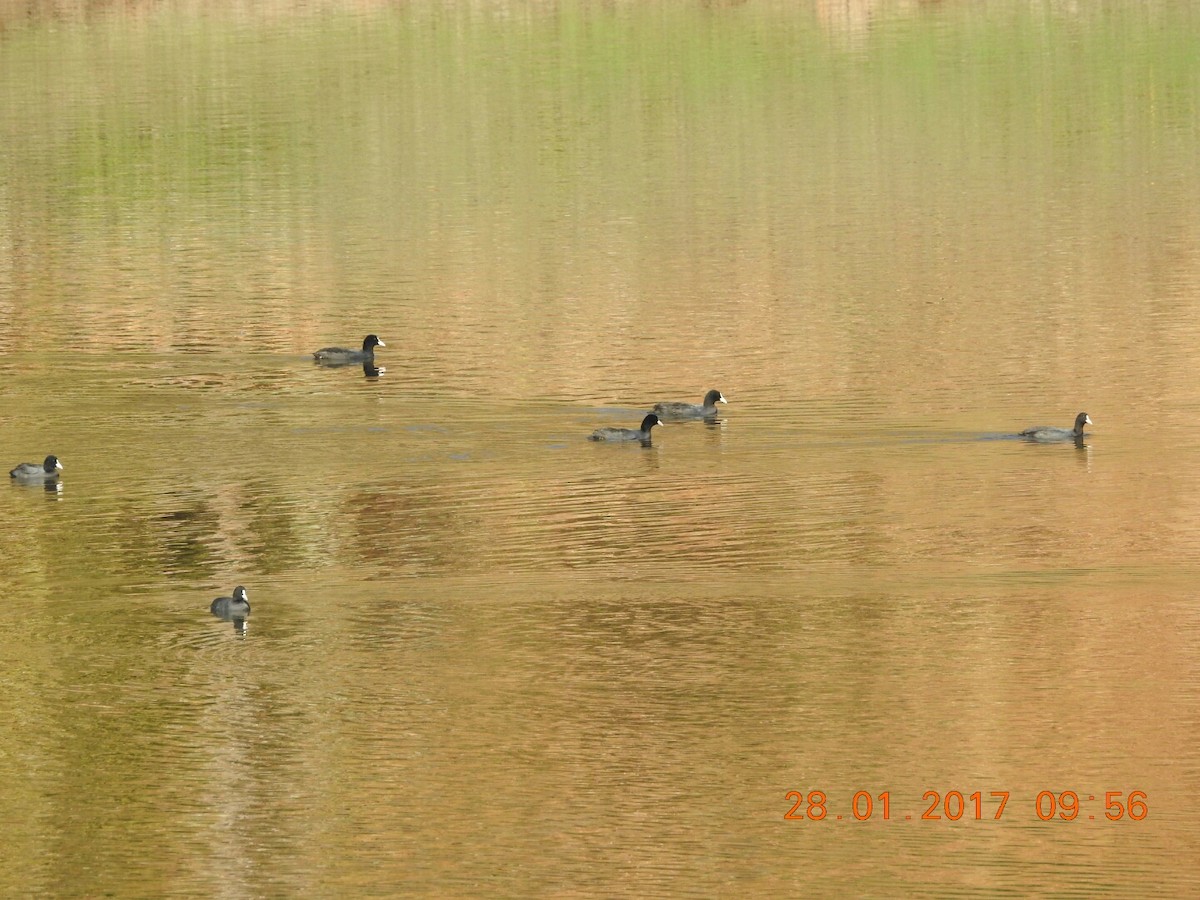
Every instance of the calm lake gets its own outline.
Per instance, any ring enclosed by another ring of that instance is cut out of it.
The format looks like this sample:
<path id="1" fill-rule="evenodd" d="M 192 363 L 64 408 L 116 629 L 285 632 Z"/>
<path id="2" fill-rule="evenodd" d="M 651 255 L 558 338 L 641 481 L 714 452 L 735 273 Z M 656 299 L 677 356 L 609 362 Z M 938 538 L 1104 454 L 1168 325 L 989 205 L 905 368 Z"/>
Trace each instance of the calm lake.
<path id="1" fill-rule="evenodd" d="M 0 896 L 1180 896 L 1200 893 L 1200 153 L 1200 9 L 1177 2 L 600 2 L 34 3 L 0 1 L 0 465 L 60 457 L 61 479 L 8 484 L 0 494 L 0 583 L 11 614 L 0 636 Z M 593 428 L 637 425 L 657 400 L 698 401 L 712 387 L 729 399 L 715 418 L 656 427 L 651 446 L 588 441 Z M 317 347 L 358 347 L 369 332 L 385 340 L 371 369 L 315 365 Z M 1081 410 L 1095 422 L 1080 442 L 1034 443 L 1016 437 L 1031 425 L 1069 427 Z M 209 602 L 243 584 L 253 610 L 243 629 L 209 614 Z"/>

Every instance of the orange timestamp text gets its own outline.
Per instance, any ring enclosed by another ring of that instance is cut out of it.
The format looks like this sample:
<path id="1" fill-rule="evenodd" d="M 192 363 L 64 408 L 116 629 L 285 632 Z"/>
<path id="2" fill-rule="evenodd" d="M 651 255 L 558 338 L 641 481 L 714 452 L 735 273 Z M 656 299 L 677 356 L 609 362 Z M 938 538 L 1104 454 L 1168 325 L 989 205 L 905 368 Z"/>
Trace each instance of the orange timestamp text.
<path id="1" fill-rule="evenodd" d="M 786 793 L 785 800 L 792 805 L 782 816 L 789 821 L 840 821 L 844 819 L 866 821 L 876 818 L 885 821 L 987 820 L 998 821 L 1004 814 L 1011 795 L 1011 791 L 972 792 L 926 790 L 921 800 L 928 805 L 919 816 L 911 813 L 893 815 L 890 790 L 874 794 L 865 790 L 855 792 L 844 815 L 835 809 L 825 792 L 819 790 L 801 791 L 793 790 Z M 1037 818 L 1043 821 L 1082 819 L 1092 821 L 1144 820 L 1149 814 L 1147 793 L 1143 791 L 1104 791 L 1100 795 L 1069 790 L 1059 792 L 1044 790 L 1036 795 L 1032 806 Z"/>

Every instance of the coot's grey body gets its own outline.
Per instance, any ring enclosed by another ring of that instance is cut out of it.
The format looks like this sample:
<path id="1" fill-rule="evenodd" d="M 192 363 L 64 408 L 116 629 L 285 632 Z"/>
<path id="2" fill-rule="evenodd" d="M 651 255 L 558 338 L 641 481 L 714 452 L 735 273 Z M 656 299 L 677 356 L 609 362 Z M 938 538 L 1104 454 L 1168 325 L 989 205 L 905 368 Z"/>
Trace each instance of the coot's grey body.
<path id="1" fill-rule="evenodd" d="M 589 439 L 593 441 L 608 441 L 612 442 L 629 441 L 639 441 L 643 443 L 649 443 L 651 439 L 651 429 L 656 425 L 662 424 L 656 414 L 651 413 L 644 418 L 639 429 L 605 427 L 594 430 Z"/>
<path id="2" fill-rule="evenodd" d="M 369 334 L 364 338 L 361 350 L 356 350 L 338 347 L 329 347 L 323 348 L 313 353 L 314 359 L 327 365 L 344 365 L 364 363 L 373 361 L 374 348 L 378 346 L 382 347 L 387 345 L 374 334 Z"/>
<path id="3" fill-rule="evenodd" d="M 237 618 L 244 618 L 250 614 L 250 606 L 248 602 L 246 589 L 241 585 L 234 589 L 232 597 L 218 597 L 210 604 L 210 613 L 224 620 L 229 620 Z"/>
<path id="4" fill-rule="evenodd" d="M 42 464 L 28 463 L 21 463 L 9 472 L 11 478 L 22 480 L 36 480 L 56 478 L 63 467 L 57 457 L 53 455 L 48 455 Z"/>
<path id="5" fill-rule="evenodd" d="M 710 418 L 717 414 L 716 403 L 727 403 L 720 390 L 709 390 L 700 405 L 681 402 L 662 402 L 655 405 L 652 410 L 663 419 L 689 419 Z"/>
<path id="6" fill-rule="evenodd" d="M 1019 433 L 1021 437 L 1034 441 L 1045 442 L 1059 442 L 1077 440 L 1084 436 L 1084 426 L 1094 424 L 1086 412 L 1080 412 L 1076 417 L 1073 429 L 1042 426 L 1027 429 Z"/>

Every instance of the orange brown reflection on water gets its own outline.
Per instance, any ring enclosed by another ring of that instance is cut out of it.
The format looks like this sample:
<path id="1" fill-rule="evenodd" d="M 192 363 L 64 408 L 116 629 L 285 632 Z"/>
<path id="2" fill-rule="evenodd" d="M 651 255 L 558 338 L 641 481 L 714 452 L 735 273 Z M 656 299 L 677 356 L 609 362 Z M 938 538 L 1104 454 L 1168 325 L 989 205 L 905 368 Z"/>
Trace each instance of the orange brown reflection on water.
<path id="1" fill-rule="evenodd" d="M 187 9 L 50 28 L 34 14 L 1 37 L 0 128 L 9 177 L 0 193 L 0 443 L 13 463 L 54 452 L 65 461 L 61 493 L 16 484 L 0 492 L 1 574 L 12 614 L 0 642 L 5 682 L 0 772 L 14 823 L 1 839 L 0 893 L 35 894 L 836 894 L 1145 891 L 1195 895 L 1196 703 L 1198 523 L 1196 168 L 1194 21 L 1184 7 L 1112 9 L 1097 17 L 892 2 L 797 11 L 783 4 L 566 5 L 541 11 L 498 4 L 335 11 L 294 28 L 242 7 L 195 22 Z M 657 400 L 697 401 L 713 386 L 730 399 L 717 420 L 656 428 L 651 447 L 589 443 L 594 427 L 635 425 Z M 924 792 L 1010 791 L 1003 822 L 921 821 Z M 383 374 L 314 366 L 311 351 L 374 333 Z M 1152 812 L 1143 822 L 1103 822 L 1083 797 L 1142 789 Z M 1081 408 L 1096 422 L 1083 446 L 1023 443 L 1016 433 L 1035 424 L 1068 426 Z M 255 612 L 244 635 L 208 614 L 208 603 L 240 583 L 249 587 Z M 1032 804 L 1040 791 L 1080 792 L 1082 821 L 1042 825 Z M 856 791 L 889 792 L 895 821 L 850 822 L 846 804 Z M 827 793 L 828 820 L 784 821 L 791 791 Z"/>

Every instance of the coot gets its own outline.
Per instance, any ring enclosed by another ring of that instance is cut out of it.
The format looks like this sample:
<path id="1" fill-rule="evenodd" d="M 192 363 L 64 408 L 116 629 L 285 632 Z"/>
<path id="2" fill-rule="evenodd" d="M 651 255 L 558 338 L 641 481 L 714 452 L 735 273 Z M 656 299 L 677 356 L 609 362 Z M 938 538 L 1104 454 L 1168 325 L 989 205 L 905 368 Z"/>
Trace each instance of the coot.
<path id="1" fill-rule="evenodd" d="M 589 439 L 593 441 L 640 441 L 644 443 L 649 443 L 651 438 L 651 429 L 656 425 L 662 424 L 657 414 L 649 413 L 643 420 L 639 429 L 605 427 L 594 430 Z"/>
<path id="2" fill-rule="evenodd" d="M 232 597 L 220 597 L 213 600 L 210 606 L 210 611 L 213 615 L 225 620 L 237 618 L 245 618 L 250 612 L 250 606 L 248 602 L 246 589 L 242 586 L 238 586 L 234 589 Z"/>
<path id="3" fill-rule="evenodd" d="M 1094 424 L 1086 412 L 1080 412 L 1076 417 L 1073 429 L 1041 426 L 1023 430 L 1019 435 L 1030 440 L 1047 442 L 1076 440 L 1084 436 L 1084 426 Z"/>
<path id="4" fill-rule="evenodd" d="M 64 467 L 55 455 L 48 455 L 42 464 L 28 463 L 21 463 L 10 471 L 10 478 L 30 480 L 55 478 Z"/>
<path id="5" fill-rule="evenodd" d="M 668 419 L 685 419 L 708 418 L 716 415 L 716 403 L 727 403 L 721 392 L 715 389 L 708 391 L 700 405 L 681 402 L 662 402 L 655 405 L 652 410 L 661 417 Z"/>
<path id="6" fill-rule="evenodd" d="M 378 346 L 383 347 L 387 345 L 374 334 L 369 334 L 364 338 L 361 351 L 337 347 L 331 347 L 323 348 L 313 353 L 314 360 L 330 365 L 343 365 L 373 361 L 374 348 Z"/>

